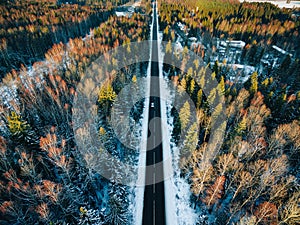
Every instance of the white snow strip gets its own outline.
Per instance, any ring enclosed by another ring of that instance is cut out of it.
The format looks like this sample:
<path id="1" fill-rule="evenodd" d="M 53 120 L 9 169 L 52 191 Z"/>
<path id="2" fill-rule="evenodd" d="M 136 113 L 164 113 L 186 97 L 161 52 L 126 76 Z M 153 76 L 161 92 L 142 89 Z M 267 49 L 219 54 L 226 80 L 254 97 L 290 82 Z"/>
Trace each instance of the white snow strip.
<path id="1" fill-rule="evenodd" d="M 137 184 L 141 184 L 135 187 L 136 191 L 135 200 L 135 211 L 133 216 L 134 218 L 134 224 L 137 225 L 142 225 L 143 209 L 145 184 L 146 172 L 146 160 L 148 132 L 149 109 L 149 104 L 150 98 L 146 98 L 145 101 L 145 105 L 143 113 L 142 131 L 142 135 L 140 147 L 140 152 L 138 166 L 138 179 Z M 151 67 L 152 49 L 150 46 L 149 65 L 148 63 L 147 73 L 147 77 L 146 96 L 150 96 L 150 87 Z M 153 32 L 154 18 L 152 15 L 152 23 L 150 29 L 150 40 L 154 39 L 153 38 Z"/>
<path id="2" fill-rule="evenodd" d="M 197 220 L 198 216 L 194 209 L 191 207 L 190 198 L 191 194 L 189 185 L 185 179 L 180 177 L 180 167 L 179 169 L 180 152 L 178 148 L 174 143 L 169 141 L 171 138 L 171 133 L 173 129 L 173 119 L 170 114 L 171 109 L 174 96 L 168 89 L 168 82 L 170 82 L 166 80 L 160 79 L 161 101 L 161 118 L 163 130 L 162 129 L 163 141 L 163 145 L 164 171 L 168 170 L 168 175 L 173 174 L 173 176 L 165 178 L 165 193 L 166 215 L 166 225 L 195 225 Z M 167 164 L 169 158 L 171 161 L 172 165 Z M 161 66 L 161 72 L 162 70 L 162 64 Z"/>
<path id="3" fill-rule="evenodd" d="M 264 0 L 240 0 L 240 2 L 266 2 L 271 3 L 278 6 L 280 8 L 299 8 L 300 6 L 300 1 L 292 1 L 289 3 L 288 4 L 286 0 L 282 1 L 278 1 Z"/>
<path id="4" fill-rule="evenodd" d="M 146 169 L 146 161 L 147 137 L 149 113 L 149 98 L 145 98 L 145 105 L 143 114 L 142 131 L 142 135 L 140 147 L 140 151 L 138 165 L 138 179 L 137 184 L 135 188 L 135 205 L 133 213 L 134 219 L 134 224 L 137 225 L 142 225 L 143 208 L 144 198 L 145 183 Z M 150 92 L 150 75 L 150 66 L 148 66 L 147 75 L 147 83 L 146 92 Z"/>
<path id="5" fill-rule="evenodd" d="M 162 78 L 162 63 L 159 57 L 160 65 L 159 73 L 160 79 L 160 92 L 161 98 L 160 102 L 161 106 L 161 115 L 162 137 L 163 160 L 164 175 L 165 203 L 166 225 L 178 225 L 178 219 L 173 219 L 177 217 L 176 212 L 175 195 L 174 180 L 173 176 L 169 176 L 170 174 L 173 175 L 174 173 L 172 165 L 172 158 L 170 146 L 170 134 L 167 123 L 167 114 L 166 110 L 167 106 L 166 100 L 167 102 L 168 93 L 166 85 Z"/>
<path id="6" fill-rule="evenodd" d="M 162 137 L 163 160 L 164 178 L 164 186 L 165 194 L 164 192 L 165 200 L 165 209 L 166 225 L 178 225 L 178 222 L 176 214 L 175 194 L 174 181 L 173 176 L 169 176 L 169 174 L 173 175 L 174 173 L 172 165 L 172 158 L 170 146 L 170 139 L 171 135 L 170 135 L 167 123 L 167 113 L 166 111 L 167 107 L 166 102 L 169 96 L 168 88 L 166 84 L 163 79 L 163 60 L 164 56 L 162 52 L 161 47 L 162 35 L 157 34 L 159 47 L 158 48 L 159 71 L 160 91 L 160 99 L 161 115 Z M 157 19 L 157 33 L 159 29 L 158 18 Z M 158 9 L 156 8 L 157 16 L 158 14 Z"/>
<path id="7" fill-rule="evenodd" d="M 189 185 L 185 179 L 180 177 L 180 167 L 179 169 L 180 152 L 177 146 L 172 142 L 170 142 L 171 137 L 171 133 L 173 129 L 173 119 L 170 114 L 172 103 L 174 98 L 173 94 L 168 91 L 168 85 L 169 81 L 167 79 L 160 79 L 161 101 L 161 118 L 163 130 L 162 129 L 163 141 L 163 147 L 164 171 L 167 171 L 166 177 L 164 182 L 165 188 L 166 221 L 166 225 L 195 225 L 198 216 L 194 209 L 191 207 L 190 198 L 191 194 Z M 162 71 L 162 62 L 160 66 L 160 71 Z M 171 160 L 171 165 L 169 163 Z"/>
<path id="8" fill-rule="evenodd" d="M 191 207 L 190 198 L 191 194 L 189 185 L 185 179 L 180 177 L 180 170 L 178 162 L 179 162 L 180 154 L 179 150 L 174 143 L 170 143 L 171 137 L 171 133 L 173 129 L 173 119 L 170 112 L 174 96 L 173 95 L 168 87 L 169 81 L 163 78 L 163 61 L 164 55 L 161 44 L 163 36 L 162 33 L 158 33 L 159 57 L 159 66 L 160 94 L 162 133 L 162 138 L 164 169 L 165 181 L 164 179 L 165 199 L 166 225 L 195 225 L 197 220 L 198 216 L 194 209 Z"/>

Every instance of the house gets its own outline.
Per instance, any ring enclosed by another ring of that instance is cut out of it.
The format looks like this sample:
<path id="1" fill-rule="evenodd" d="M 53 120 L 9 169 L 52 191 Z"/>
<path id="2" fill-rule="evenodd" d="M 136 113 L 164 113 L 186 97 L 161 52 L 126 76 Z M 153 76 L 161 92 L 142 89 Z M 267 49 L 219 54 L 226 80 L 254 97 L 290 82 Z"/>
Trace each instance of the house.
<path id="1" fill-rule="evenodd" d="M 228 64 L 224 65 L 229 69 L 229 75 L 230 73 L 229 79 L 231 82 L 240 83 L 245 83 L 255 71 L 255 67 L 247 65 L 235 64 Z"/>
<path id="2" fill-rule="evenodd" d="M 227 40 L 225 41 L 218 41 L 217 46 L 219 46 L 227 48 L 227 47 L 238 48 L 242 49 L 247 44 L 243 41 L 239 40 L 230 40 L 232 41 Z"/>
<path id="3" fill-rule="evenodd" d="M 131 17 L 135 10 L 136 9 L 132 6 L 122 6 L 117 8 L 115 14 L 116 12 L 117 17 L 121 17 L 123 16 L 127 17 Z"/>
<path id="4" fill-rule="evenodd" d="M 234 40 L 230 41 L 226 41 L 227 45 L 230 47 L 239 48 L 241 49 L 245 47 L 246 43 L 244 41 L 238 40 Z"/>

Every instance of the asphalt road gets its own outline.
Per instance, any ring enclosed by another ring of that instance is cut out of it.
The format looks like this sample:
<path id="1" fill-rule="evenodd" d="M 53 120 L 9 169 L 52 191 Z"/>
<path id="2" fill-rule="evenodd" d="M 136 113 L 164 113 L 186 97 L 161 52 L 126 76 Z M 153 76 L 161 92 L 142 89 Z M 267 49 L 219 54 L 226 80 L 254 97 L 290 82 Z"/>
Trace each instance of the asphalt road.
<path id="1" fill-rule="evenodd" d="M 146 162 L 147 167 L 146 172 L 146 185 L 144 195 L 143 221 L 143 225 L 165 225 L 165 213 L 164 190 L 164 182 L 157 182 L 162 180 L 163 174 L 163 169 L 162 165 L 158 166 L 156 164 L 162 161 L 162 132 L 160 120 L 161 115 L 160 106 L 160 99 L 156 97 L 150 97 L 149 114 L 149 119 L 148 124 L 149 124 L 148 135 Z M 158 48 L 157 44 L 152 44 L 152 50 L 151 71 L 151 77 L 159 77 L 159 69 L 157 60 L 158 56 Z M 159 96 L 159 79 L 151 79 L 150 88 L 150 96 Z M 153 37 L 153 41 L 157 41 L 157 24 L 156 5 L 154 5 L 154 16 Z"/>

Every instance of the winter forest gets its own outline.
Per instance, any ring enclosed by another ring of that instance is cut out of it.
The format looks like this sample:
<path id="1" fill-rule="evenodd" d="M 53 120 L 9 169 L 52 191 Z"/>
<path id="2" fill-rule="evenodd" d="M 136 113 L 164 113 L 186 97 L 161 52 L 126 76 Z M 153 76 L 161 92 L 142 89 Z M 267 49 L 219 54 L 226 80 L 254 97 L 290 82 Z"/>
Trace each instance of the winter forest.
<path id="1" fill-rule="evenodd" d="M 128 119 L 119 112 L 116 119 L 114 105 L 118 104 L 118 95 L 124 95 L 122 104 L 132 102 L 134 93 L 122 91 L 130 84 L 136 92 L 143 93 L 149 91 L 146 86 L 140 85 L 139 80 L 150 76 L 151 60 L 130 64 L 116 71 L 115 67 L 134 52 L 149 55 L 154 53 L 136 49 L 135 43 L 142 43 L 153 38 L 155 16 L 157 11 L 158 54 L 161 61 L 159 67 L 164 84 L 160 86 L 161 93 L 167 93 L 166 103 L 160 103 L 162 116 L 168 127 L 161 130 L 167 141 L 172 160 L 172 175 L 169 186 L 165 186 L 165 210 L 174 220 L 164 224 L 180 225 L 300 225 L 300 18 L 300 7 L 279 7 L 275 2 L 252 2 L 232 0 L 111 0 L 50 0 L 0 0 L 0 225 L 131 225 L 150 224 L 141 219 L 144 196 L 140 197 L 139 187 L 122 184 L 128 169 L 122 162 L 130 162 L 137 174 L 143 160 L 140 145 L 143 133 L 147 134 L 147 111 L 157 109 L 144 97 L 129 108 Z M 92 120 L 102 147 L 96 150 L 97 160 L 96 165 L 92 155 L 83 155 L 79 148 L 88 148 L 86 136 L 90 129 L 84 122 L 75 120 L 76 107 L 75 102 L 81 91 L 89 96 L 89 90 L 97 90 L 93 104 L 96 112 Z M 124 123 L 129 121 L 130 135 L 126 136 L 128 145 L 123 144 L 111 123 Z M 190 98 L 179 109 L 172 103 L 184 93 Z M 109 180 L 101 175 L 101 168 L 114 172 Z M 103 55 L 106 61 L 105 70 L 98 66 L 97 59 Z M 89 77 L 87 71 L 92 71 L 103 78 L 100 82 Z M 110 55 L 110 51 L 119 48 L 118 56 Z M 176 61 L 178 66 L 170 65 L 169 60 Z M 119 163 L 109 160 L 111 156 L 115 157 Z M 85 87 L 80 85 L 86 79 Z M 84 144 L 78 144 L 78 137 Z M 223 119 L 215 124 L 217 118 Z"/>

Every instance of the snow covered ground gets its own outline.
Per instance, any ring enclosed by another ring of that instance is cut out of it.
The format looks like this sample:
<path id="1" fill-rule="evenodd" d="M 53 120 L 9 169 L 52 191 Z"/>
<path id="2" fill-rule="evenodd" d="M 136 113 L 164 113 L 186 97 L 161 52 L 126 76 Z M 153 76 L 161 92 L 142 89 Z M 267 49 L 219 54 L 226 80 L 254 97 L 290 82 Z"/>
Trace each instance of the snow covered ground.
<path id="1" fill-rule="evenodd" d="M 190 187 L 186 180 L 180 177 L 180 170 L 179 166 L 180 152 L 176 145 L 170 141 L 173 128 L 173 119 L 171 116 L 171 111 L 173 99 L 172 93 L 168 92 L 169 86 L 168 88 L 169 82 L 166 78 L 166 80 L 161 80 L 160 86 L 162 95 L 161 102 L 161 111 L 162 127 L 167 127 L 163 131 L 163 147 L 164 151 L 163 157 L 165 162 L 170 157 L 172 161 L 172 172 L 173 176 L 165 178 L 165 193 L 166 215 L 167 225 L 195 225 L 198 216 L 195 211 L 191 206 L 190 199 L 191 196 Z M 164 171 L 170 171 L 170 167 L 168 167 L 168 164 L 164 163 Z"/>
<path id="2" fill-rule="evenodd" d="M 169 82 L 167 78 L 165 80 L 163 77 L 163 61 L 164 55 L 161 44 L 163 36 L 160 32 L 158 36 L 159 51 L 159 69 L 161 104 L 161 114 L 163 147 L 164 173 L 165 178 L 164 182 L 165 194 L 166 220 L 166 225 L 192 225 L 196 224 L 197 216 L 195 210 L 191 208 L 190 203 L 190 198 L 191 194 L 189 185 L 186 180 L 180 177 L 179 158 L 179 150 L 174 143 L 171 142 L 171 135 L 173 128 L 173 119 L 171 116 L 171 110 L 173 99 L 173 95 L 170 90 L 169 86 Z M 167 163 L 171 158 L 171 165 Z M 157 24 L 158 28 L 160 26 Z M 167 175 L 171 174 L 171 176 Z"/>
<path id="3" fill-rule="evenodd" d="M 240 2 L 268 2 L 278 6 L 280 8 L 296 8 L 300 7 L 300 1 L 292 1 L 289 3 L 286 2 L 286 0 L 284 1 L 280 0 L 280 1 L 262 0 L 240 0 Z"/>
<path id="4" fill-rule="evenodd" d="M 145 184 L 146 168 L 146 151 L 143 151 L 143 149 L 147 149 L 147 138 L 149 110 L 149 98 L 145 98 L 145 105 L 142 118 L 142 134 L 140 148 L 140 152 L 138 164 L 138 177 L 136 186 L 134 187 L 134 191 L 135 195 L 134 200 L 130 206 L 130 211 L 134 212 L 133 213 L 133 219 L 134 225 L 142 225 L 143 208 Z M 146 93 L 147 91 L 150 95 L 150 66 L 148 66 L 147 75 L 147 80 Z"/>
<path id="5" fill-rule="evenodd" d="M 149 110 L 149 103 L 150 99 L 146 97 L 144 104 L 145 105 L 142 118 L 142 134 L 140 148 L 140 152 L 138 164 L 138 177 L 137 184 L 135 187 L 135 198 L 131 206 L 133 212 L 134 224 L 135 225 L 142 225 L 143 208 L 144 198 L 145 183 L 146 169 L 146 151 L 142 151 L 143 149 L 147 149 L 148 128 Z M 150 85 L 151 67 L 151 63 L 148 64 L 147 73 L 147 83 L 145 92 L 146 96 L 150 96 Z M 150 29 L 150 40 L 152 40 L 153 36 L 153 31 L 154 19 L 152 15 L 152 21 Z M 149 63 L 152 57 L 152 48 L 150 48 Z"/>
<path id="6" fill-rule="evenodd" d="M 160 79 L 161 99 L 161 113 L 162 127 L 166 128 L 168 129 L 163 129 L 163 147 L 164 151 L 163 154 L 164 162 L 171 157 L 172 163 L 172 168 L 168 167 L 168 164 L 164 163 L 164 167 L 164 171 L 172 169 L 173 176 L 165 178 L 165 193 L 166 215 L 167 225 L 195 225 L 198 216 L 193 208 L 191 208 L 190 199 L 191 194 L 189 185 L 186 180 L 180 177 L 180 170 L 179 166 L 180 152 L 176 145 L 170 141 L 173 128 L 173 118 L 171 115 L 171 111 L 173 99 L 173 94 L 168 91 L 169 87 L 169 82 L 166 77 L 166 79 Z M 162 63 L 160 63 L 160 71 L 162 71 Z M 162 74 L 159 76 L 162 77 Z"/>

